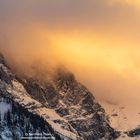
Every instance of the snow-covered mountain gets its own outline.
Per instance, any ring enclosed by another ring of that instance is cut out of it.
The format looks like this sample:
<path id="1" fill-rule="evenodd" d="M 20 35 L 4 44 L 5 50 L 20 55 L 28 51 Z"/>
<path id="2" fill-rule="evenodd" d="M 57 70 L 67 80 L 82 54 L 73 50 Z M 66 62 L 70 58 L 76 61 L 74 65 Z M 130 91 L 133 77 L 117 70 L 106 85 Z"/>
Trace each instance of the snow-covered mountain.
<path id="1" fill-rule="evenodd" d="M 17 76 L 7 65 L 2 55 L 0 55 L 0 112 L 1 116 L 0 133 L 0 140 L 19 140 L 23 137 L 33 137 L 33 134 L 43 134 L 37 137 L 45 136 L 43 137 L 50 137 L 47 139 L 66 140 L 101 140 L 113 140 L 119 137 L 120 133 L 118 132 L 110 126 L 109 118 L 102 107 L 88 90 L 88 89 L 78 82 L 75 78 L 73 74 L 67 71 L 60 68 L 56 70 L 55 74 L 51 80 L 41 81 L 39 79 L 26 77 Z"/>

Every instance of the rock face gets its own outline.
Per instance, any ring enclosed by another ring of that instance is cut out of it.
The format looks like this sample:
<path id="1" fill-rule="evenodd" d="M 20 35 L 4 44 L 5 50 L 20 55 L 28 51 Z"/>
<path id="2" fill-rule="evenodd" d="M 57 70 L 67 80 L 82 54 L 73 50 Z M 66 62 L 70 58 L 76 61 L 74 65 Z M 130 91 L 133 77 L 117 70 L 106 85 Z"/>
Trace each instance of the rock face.
<path id="1" fill-rule="evenodd" d="M 5 96 L 11 99 L 12 101 L 17 103 L 29 112 L 33 114 L 41 116 L 44 121 L 48 127 L 52 129 L 51 133 L 54 137 L 59 135 L 63 139 L 69 139 L 98 140 L 102 139 L 109 140 L 113 140 L 119 136 L 119 133 L 114 130 L 114 129 L 110 127 L 108 119 L 106 114 L 103 108 L 97 102 L 93 96 L 88 90 L 88 89 L 78 82 L 77 81 L 72 73 L 62 69 L 57 69 L 52 79 L 41 82 L 37 79 L 17 76 L 11 72 L 11 71 L 6 65 L 2 56 L 0 58 L 0 88 L 1 96 Z"/>
<path id="2" fill-rule="evenodd" d="M 128 132 L 125 133 L 130 137 L 136 137 L 140 138 L 140 127 L 138 127 Z"/>

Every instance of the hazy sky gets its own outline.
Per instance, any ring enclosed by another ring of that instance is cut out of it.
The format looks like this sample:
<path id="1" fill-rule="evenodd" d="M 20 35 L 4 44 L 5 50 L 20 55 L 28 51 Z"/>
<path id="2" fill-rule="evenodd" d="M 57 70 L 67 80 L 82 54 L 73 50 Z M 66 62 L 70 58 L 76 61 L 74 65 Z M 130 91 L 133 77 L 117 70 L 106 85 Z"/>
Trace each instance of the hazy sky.
<path id="1" fill-rule="evenodd" d="M 6 50 L 7 56 L 15 62 L 18 66 L 29 64 L 37 58 L 41 59 L 41 61 L 55 61 L 52 63 L 58 62 L 63 64 L 76 74 L 77 78 L 85 84 L 93 91 L 95 96 L 100 99 L 111 100 L 114 102 L 122 102 L 130 100 L 140 100 L 140 54 L 140 44 L 139 40 L 140 34 L 140 4 L 139 0 L 0 0 L 0 33 L 1 49 Z"/>

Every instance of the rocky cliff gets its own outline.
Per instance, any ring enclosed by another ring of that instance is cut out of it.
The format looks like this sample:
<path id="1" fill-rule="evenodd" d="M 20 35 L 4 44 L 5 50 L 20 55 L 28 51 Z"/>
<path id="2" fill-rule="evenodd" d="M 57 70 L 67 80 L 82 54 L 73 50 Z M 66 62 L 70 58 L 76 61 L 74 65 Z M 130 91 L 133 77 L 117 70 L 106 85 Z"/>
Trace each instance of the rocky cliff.
<path id="1" fill-rule="evenodd" d="M 42 132 L 50 132 L 50 135 L 56 139 L 60 138 L 61 139 L 69 139 L 98 140 L 102 139 L 109 140 L 113 140 L 119 136 L 119 133 L 114 130 L 110 125 L 106 114 L 104 109 L 100 105 L 93 96 L 89 90 L 76 80 L 73 74 L 61 68 L 57 69 L 51 80 L 40 81 L 40 80 L 34 77 L 31 78 L 17 75 L 8 67 L 2 55 L 0 57 L 0 92 L 1 98 L 10 99 L 11 102 L 14 103 L 20 107 L 24 110 L 26 110 L 26 113 L 22 112 L 22 114 L 16 114 L 20 116 L 25 116 L 25 121 L 28 117 L 28 113 L 34 115 L 35 121 L 43 122 L 42 129 L 41 127 Z M 35 123 L 31 124 L 33 130 L 31 131 L 35 132 L 35 128 L 40 125 Z M 26 130 L 23 130 L 20 136 L 24 136 Z M 28 122 L 32 122 L 30 116 Z M 20 124 L 20 120 L 19 122 L 14 125 Z"/>

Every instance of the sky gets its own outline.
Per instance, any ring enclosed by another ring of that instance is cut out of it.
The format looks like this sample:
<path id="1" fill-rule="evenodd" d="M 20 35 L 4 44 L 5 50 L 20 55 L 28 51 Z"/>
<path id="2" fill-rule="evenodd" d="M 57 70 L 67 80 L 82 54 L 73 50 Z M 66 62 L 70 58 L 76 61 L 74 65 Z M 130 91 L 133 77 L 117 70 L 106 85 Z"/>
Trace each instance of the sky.
<path id="1" fill-rule="evenodd" d="M 41 62 L 40 65 L 48 64 L 46 66 L 61 64 L 71 71 L 75 73 L 77 79 L 87 86 L 98 100 L 102 100 L 109 101 L 115 104 L 132 102 L 139 102 L 140 98 L 140 61 L 139 63 L 140 55 L 140 44 L 139 40 L 140 34 L 140 4 L 139 0 L 64 0 L 9 0 L 0 0 L 0 50 L 4 52 L 11 66 L 17 68 L 15 69 L 28 71 L 33 62 Z M 40 70 L 41 70 L 47 67 L 41 67 Z"/>

